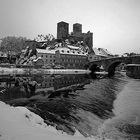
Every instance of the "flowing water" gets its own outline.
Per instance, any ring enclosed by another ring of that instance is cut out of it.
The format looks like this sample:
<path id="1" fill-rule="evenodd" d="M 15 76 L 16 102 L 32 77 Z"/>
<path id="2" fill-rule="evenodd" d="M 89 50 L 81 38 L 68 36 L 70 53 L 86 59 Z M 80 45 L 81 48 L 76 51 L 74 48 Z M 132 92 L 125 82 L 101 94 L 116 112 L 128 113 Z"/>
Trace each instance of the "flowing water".
<path id="1" fill-rule="evenodd" d="M 106 138 L 110 138 L 114 140 L 140 140 L 140 80 L 136 80 L 128 78 L 123 74 L 117 74 L 111 78 L 99 78 L 93 79 L 88 75 L 40 75 L 19 77 L 15 76 L 5 77 L 5 76 L 0 78 L 0 100 L 5 102 L 13 106 L 24 106 L 37 114 L 42 117 L 47 124 L 53 126 L 57 129 L 65 132 L 73 136 L 77 130 L 86 137 L 91 136 L 98 136 L 103 139 Z"/>

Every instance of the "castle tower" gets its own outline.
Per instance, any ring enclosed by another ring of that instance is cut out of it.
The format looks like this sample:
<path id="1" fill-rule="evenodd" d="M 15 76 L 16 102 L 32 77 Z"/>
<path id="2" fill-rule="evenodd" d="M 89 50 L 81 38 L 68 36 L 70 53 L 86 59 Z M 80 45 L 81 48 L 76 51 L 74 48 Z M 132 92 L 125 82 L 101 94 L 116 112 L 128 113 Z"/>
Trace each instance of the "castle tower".
<path id="1" fill-rule="evenodd" d="M 73 25 L 73 34 L 81 34 L 82 32 L 82 24 L 76 23 L 74 24 Z"/>
<path id="2" fill-rule="evenodd" d="M 93 33 L 89 31 L 88 32 L 83 34 L 83 40 L 89 48 L 89 49 L 92 54 L 93 50 Z"/>
<path id="3" fill-rule="evenodd" d="M 68 38 L 69 32 L 69 24 L 65 22 L 61 21 L 62 22 L 57 23 L 57 39 L 64 39 Z"/>

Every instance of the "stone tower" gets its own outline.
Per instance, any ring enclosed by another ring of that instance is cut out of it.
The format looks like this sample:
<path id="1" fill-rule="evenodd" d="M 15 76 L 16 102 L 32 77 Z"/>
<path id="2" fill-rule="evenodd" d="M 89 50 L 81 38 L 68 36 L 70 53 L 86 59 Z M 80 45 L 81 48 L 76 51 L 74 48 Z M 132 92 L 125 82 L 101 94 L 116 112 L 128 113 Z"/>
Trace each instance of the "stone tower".
<path id="1" fill-rule="evenodd" d="M 65 22 L 61 21 L 62 22 L 57 23 L 57 39 L 67 39 L 69 35 L 69 24 Z"/>
<path id="2" fill-rule="evenodd" d="M 73 25 L 73 34 L 82 34 L 82 24 L 76 23 L 74 24 Z"/>

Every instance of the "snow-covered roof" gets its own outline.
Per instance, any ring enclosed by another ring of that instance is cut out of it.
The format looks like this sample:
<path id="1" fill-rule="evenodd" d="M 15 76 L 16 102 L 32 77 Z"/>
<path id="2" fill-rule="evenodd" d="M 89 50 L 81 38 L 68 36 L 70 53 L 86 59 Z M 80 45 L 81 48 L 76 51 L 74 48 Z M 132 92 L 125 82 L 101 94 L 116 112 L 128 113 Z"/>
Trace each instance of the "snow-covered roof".
<path id="1" fill-rule="evenodd" d="M 106 49 L 104 48 L 99 48 L 99 49 L 103 54 L 108 55 L 114 55 Z"/>
<path id="2" fill-rule="evenodd" d="M 45 53 L 55 54 L 56 49 L 55 51 L 55 49 L 50 50 L 52 49 L 36 49 L 38 53 L 40 53 L 47 54 Z"/>
<path id="3" fill-rule="evenodd" d="M 103 52 L 97 49 L 98 48 L 93 48 L 93 50 L 96 56 L 97 55 L 102 56 L 106 56 L 106 55 L 102 53 Z"/>
<path id="4" fill-rule="evenodd" d="M 37 52 L 40 53 L 44 53 L 45 54 L 46 53 L 55 54 L 56 51 L 59 51 L 61 55 L 62 54 L 75 55 L 82 55 L 86 56 L 88 54 L 83 51 L 75 50 L 74 49 L 72 50 L 66 47 L 60 47 L 62 48 L 48 49 L 50 48 L 44 49 L 37 49 Z"/>
<path id="5" fill-rule="evenodd" d="M 83 51 L 76 50 L 72 50 L 68 48 L 64 47 L 66 48 L 58 48 L 58 49 L 61 54 L 65 54 L 78 55 L 86 55 L 88 54 Z"/>
<path id="6" fill-rule="evenodd" d="M 69 45 L 66 46 L 71 49 L 78 50 L 79 48 L 80 47 Z"/>

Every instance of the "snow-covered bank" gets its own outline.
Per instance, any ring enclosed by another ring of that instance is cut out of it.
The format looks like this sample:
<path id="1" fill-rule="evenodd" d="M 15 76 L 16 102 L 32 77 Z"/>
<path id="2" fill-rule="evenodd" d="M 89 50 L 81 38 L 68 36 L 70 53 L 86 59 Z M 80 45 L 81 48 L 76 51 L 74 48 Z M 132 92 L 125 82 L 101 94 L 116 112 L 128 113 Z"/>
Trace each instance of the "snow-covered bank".
<path id="1" fill-rule="evenodd" d="M 41 69 L 31 68 L 14 68 L 0 67 L 0 75 L 14 75 L 12 74 L 16 75 L 17 73 L 17 75 L 32 74 L 88 74 L 92 71 L 89 70 L 79 69 L 45 69 L 39 68 Z"/>
<path id="2" fill-rule="evenodd" d="M 84 70 L 80 69 L 51 69 L 50 72 L 50 74 L 88 74 L 92 71 L 88 70 L 86 70 L 82 69 Z"/>
<path id="3" fill-rule="evenodd" d="M 74 136 L 71 136 L 61 132 L 62 131 L 57 131 L 54 127 L 48 126 L 44 123 L 43 119 L 37 115 L 31 112 L 27 109 L 24 107 L 12 107 L 0 101 L 0 140 L 47 140 L 45 139 L 50 140 L 48 139 L 54 140 L 58 139 L 57 140 L 61 139 L 66 140 L 99 140 L 99 138 L 86 138 L 81 135 L 77 132 L 78 133 Z"/>
<path id="4" fill-rule="evenodd" d="M 95 72 L 95 74 L 106 75 L 109 73 L 105 71 L 101 71 L 103 72 Z"/>

